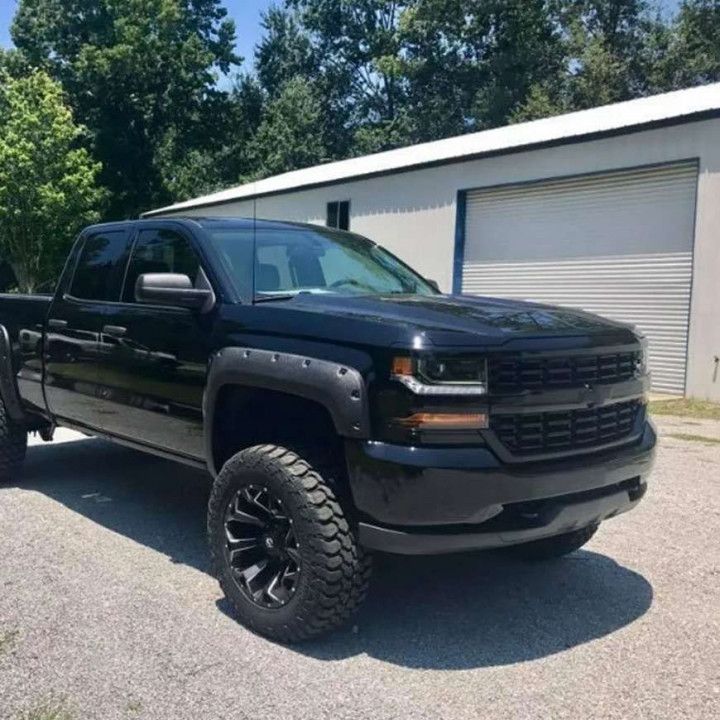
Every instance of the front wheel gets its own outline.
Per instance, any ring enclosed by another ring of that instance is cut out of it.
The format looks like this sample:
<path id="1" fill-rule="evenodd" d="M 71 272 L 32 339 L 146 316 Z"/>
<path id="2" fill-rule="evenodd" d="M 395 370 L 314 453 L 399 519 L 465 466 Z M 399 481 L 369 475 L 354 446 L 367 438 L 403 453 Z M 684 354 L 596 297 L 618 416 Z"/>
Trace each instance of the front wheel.
<path id="1" fill-rule="evenodd" d="M 331 486 L 309 463 L 291 450 L 273 445 L 261 445 L 241 451 L 227 462 L 215 481 L 209 503 L 208 534 L 214 572 L 241 622 L 254 631 L 281 642 L 295 642 L 328 632 L 347 620 L 365 597 L 370 575 L 370 559 L 358 545 L 355 535 Z"/>
<path id="2" fill-rule="evenodd" d="M 600 525 L 592 525 L 585 528 L 567 533 L 542 539 L 508 548 L 515 556 L 528 561 L 541 561 L 559 558 L 576 551 L 585 545 L 593 536 Z"/>

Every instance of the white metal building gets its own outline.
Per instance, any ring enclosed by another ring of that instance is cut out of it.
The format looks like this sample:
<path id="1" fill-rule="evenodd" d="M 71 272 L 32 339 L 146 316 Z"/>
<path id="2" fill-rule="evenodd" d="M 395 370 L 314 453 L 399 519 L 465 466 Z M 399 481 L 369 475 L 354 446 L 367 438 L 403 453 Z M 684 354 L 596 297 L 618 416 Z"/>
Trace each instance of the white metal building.
<path id="1" fill-rule="evenodd" d="M 650 339 L 650 358 L 655 390 L 720 401 L 720 92 L 720 83 L 318 166 L 265 179 L 148 213 L 152 215 L 229 215 L 292 220 L 348 227 L 381 243 L 448 291 L 535 300 L 580 307 L 639 325 Z"/>

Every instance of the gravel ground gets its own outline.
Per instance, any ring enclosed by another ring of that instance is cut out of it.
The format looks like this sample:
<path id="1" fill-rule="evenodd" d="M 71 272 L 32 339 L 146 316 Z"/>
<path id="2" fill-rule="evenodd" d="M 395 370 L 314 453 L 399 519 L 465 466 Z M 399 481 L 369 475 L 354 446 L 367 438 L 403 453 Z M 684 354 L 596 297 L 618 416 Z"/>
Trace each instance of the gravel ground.
<path id="1" fill-rule="evenodd" d="M 341 718 L 494 718 L 719 718 L 720 707 L 720 444 L 676 438 L 680 435 L 720 438 L 720 423 L 659 418 L 663 439 L 649 494 L 637 510 L 607 523 L 585 550 L 555 563 L 531 567 L 489 554 L 424 559 L 380 558 L 369 599 L 353 626 L 327 639 L 291 649 L 275 645 L 244 630 L 229 617 L 215 581 L 208 576 L 204 533 L 207 480 L 194 471 L 99 441 L 63 433 L 59 443 L 31 447 L 22 484 L 0 490 L 0 718 L 79 720 L 127 718 L 190 719 Z"/>

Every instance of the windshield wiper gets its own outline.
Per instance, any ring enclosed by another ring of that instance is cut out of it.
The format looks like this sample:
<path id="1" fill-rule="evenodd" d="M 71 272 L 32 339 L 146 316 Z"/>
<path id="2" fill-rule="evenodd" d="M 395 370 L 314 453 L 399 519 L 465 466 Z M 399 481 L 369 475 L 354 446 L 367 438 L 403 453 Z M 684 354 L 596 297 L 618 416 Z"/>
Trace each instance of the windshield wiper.
<path id="1" fill-rule="evenodd" d="M 254 303 L 259 303 L 279 301 L 291 299 L 295 298 L 297 294 L 295 293 L 279 293 L 277 294 L 256 296 L 254 299 Z"/>

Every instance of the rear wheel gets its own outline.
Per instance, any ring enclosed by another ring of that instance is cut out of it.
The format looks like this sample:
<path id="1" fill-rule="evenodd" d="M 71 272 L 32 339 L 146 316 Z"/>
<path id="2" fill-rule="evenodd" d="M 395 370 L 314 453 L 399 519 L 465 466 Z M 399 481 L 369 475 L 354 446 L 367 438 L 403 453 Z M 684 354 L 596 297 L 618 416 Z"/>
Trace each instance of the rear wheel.
<path id="1" fill-rule="evenodd" d="M 15 480 L 20 473 L 26 452 L 27 440 L 27 432 L 12 421 L 2 400 L 0 398 L 0 482 L 6 483 Z"/>
<path id="2" fill-rule="evenodd" d="M 370 559 L 358 545 L 354 533 L 331 485 L 306 461 L 291 450 L 273 445 L 264 445 L 245 449 L 227 462 L 215 482 L 209 503 L 208 532 L 214 572 L 241 622 L 256 632 L 283 642 L 295 642 L 325 633 L 342 624 L 357 608 L 366 594 L 370 573 Z"/>
<path id="3" fill-rule="evenodd" d="M 585 545 L 593 536 L 600 525 L 592 525 L 585 528 L 567 533 L 507 548 L 516 556 L 527 561 L 540 561 L 558 558 L 576 551 Z"/>

